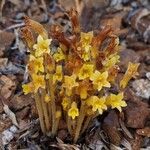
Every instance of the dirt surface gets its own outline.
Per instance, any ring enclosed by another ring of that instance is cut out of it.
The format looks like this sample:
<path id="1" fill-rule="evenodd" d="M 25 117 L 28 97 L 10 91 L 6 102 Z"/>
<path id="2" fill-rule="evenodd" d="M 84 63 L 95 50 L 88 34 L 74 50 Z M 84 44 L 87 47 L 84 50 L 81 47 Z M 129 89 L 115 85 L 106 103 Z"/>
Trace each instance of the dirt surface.
<path id="1" fill-rule="evenodd" d="M 141 148 L 146 150 L 150 149 L 150 67 L 150 4 L 148 0 L 101 0 L 103 1 L 95 0 L 77 0 L 73 1 L 65 0 L 32 0 L 1 0 L 0 3 L 0 149 L 7 150 L 25 149 L 38 150 L 58 149 L 73 150 L 98 150 L 121 149 L 138 150 Z M 28 16 L 32 19 L 42 23 L 48 30 L 51 24 L 61 24 L 64 28 L 65 31 L 71 31 L 71 26 L 66 12 L 72 7 L 74 7 L 78 10 L 83 31 L 88 31 L 102 29 L 105 25 L 110 25 L 114 31 L 115 34 L 119 36 L 120 40 L 120 54 L 121 58 L 120 67 L 120 78 L 127 68 L 128 61 L 140 63 L 139 74 L 137 78 L 130 81 L 125 93 L 125 99 L 128 105 L 120 114 L 117 110 L 109 111 L 98 117 L 91 123 L 89 128 L 81 137 L 76 145 L 72 145 L 70 137 L 62 121 L 57 138 L 46 137 L 41 134 L 38 117 L 34 102 L 31 95 L 24 96 L 23 94 L 21 86 L 27 79 L 25 71 L 27 54 L 27 48 L 23 42 L 20 33 L 20 28 L 24 26 L 23 16 Z"/>

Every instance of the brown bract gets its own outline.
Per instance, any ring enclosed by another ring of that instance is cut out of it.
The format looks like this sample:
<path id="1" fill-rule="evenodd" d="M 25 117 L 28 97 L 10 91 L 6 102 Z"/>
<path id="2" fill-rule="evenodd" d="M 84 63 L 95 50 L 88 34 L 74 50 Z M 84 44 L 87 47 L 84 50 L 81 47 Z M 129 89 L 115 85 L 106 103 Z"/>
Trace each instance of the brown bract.
<path id="1" fill-rule="evenodd" d="M 25 16 L 25 17 L 24 21 L 26 26 L 30 28 L 45 38 L 49 37 L 48 36 L 47 32 L 40 23 L 39 23 L 35 21 L 30 19 L 29 17 Z"/>
<path id="2" fill-rule="evenodd" d="M 28 27 L 25 27 L 21 29 L 21 33 L 22 39 L 23 37 L 25 41 L 29 48 L 32 49 L 33 46 L 35 42 L 35 40 L 32 33 L 29 29 Z"/>

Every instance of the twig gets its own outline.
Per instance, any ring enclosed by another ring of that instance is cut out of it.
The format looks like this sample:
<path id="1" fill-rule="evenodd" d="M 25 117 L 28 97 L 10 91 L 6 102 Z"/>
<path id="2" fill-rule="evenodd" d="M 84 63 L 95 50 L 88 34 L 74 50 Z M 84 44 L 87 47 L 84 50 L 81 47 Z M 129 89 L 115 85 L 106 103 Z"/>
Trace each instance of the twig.
<path id="1" fill-rule="evenodd" d="M 8 27 L 4 29 L 4 31 L 13 30 L 11 29 L 19 28 L 25 26 L 25 23 L 23 22 L 19 24 L 15 24 Z"/>
<path id="2" fill-rule="evenodd" d="M 2 11 L 6 1 L 5 0 L 1 0 L 0 5 L 0 22 L 3 22 L 3 19 L 2 16 L 3 18 Z"/>
<path id="3" fill-rule="evenodd" d="M 82 12 L 83 6 L 83 1 L 81 0 L 75 0 L 76 9 L 79 15 L 80 17 Z"/>

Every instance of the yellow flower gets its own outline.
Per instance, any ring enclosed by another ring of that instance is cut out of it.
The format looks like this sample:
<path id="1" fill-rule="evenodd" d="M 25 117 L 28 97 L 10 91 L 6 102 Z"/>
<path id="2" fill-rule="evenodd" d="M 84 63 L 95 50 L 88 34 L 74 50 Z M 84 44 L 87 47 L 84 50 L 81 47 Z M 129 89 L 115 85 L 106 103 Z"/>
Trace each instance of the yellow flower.
<path id="1" fill-rule="evenodd" d="M 90 59 L 90 51 L 86 51 L 88 52 L 84 51 L 81 55 L 81 58 L 85 61 L 91 60 Z"/>
<path id="2" fill-rule="evenodd" d="M 45 96 L 45 102 L 47 103 L 51 101 L 50 97 L 47 93 Z"/>
<path id="3" fill-rule="evenodd" d="M 87 33 L 81 32 L 81 37 L 82 47 L 84 47 L 88 45 L 92 42 L 93 34 L 93 32 L 92 31 Z"/>
<path id="4" fill-rule="evenodd" d="M 78 83 L 76 81 L 76 76 L 75 75 L 69 76 L 65 75 L 67 76 L 64 76 L 64 82 L 63 87 L 68 88 L 66 89 L 71 89 L 76 86 L 78 86 Z"/>
<path id="5" fill-rule="evenodd" d="M 27 84 L 24 84 L 22 87 L 25 94 L 27 94 L 33 92 L 37 92 L 39 88 L 45 88 L 45 84 L 44 75 L 42 75 L 32 74 L 32 79 L 33 81 Z"/>
<path id="6" fill-rule="evenodd" d="M 31 59 L 30 57 L 31 62 L 30 60 L 28 67 L 29 71 L 31 71 L 33 73 L 37 73 L 38 71 L 43 72 L 44 72 L 43 59 L 43 57 L 35 58 L 33 55 Z"/>
<path id="7" fill-rule="evenodd" d="M 104 109 L 105 111 L 107 108 L 106 104 L 105 106 L 105 100 L 106 102 L 105 97 L 100 98 L 97 96 L 92 96 L 86 100 L 86 102 L 88 106 L 92 106 L 92 111 L 94 111 L 94 112 L 98 110 L 99 114 L 102 114 Z"/>
<path id="8" fill-rule="evenodd" d="M 74 75 L 70 76 L 64 76 L 64 80 L 63 87 L 66 88 L 66 93 L 69 97 L 72 93 L 72 88 L 73 88 L 79 85 L 76 81 L 76 76 Z"/>
<path id="9" fill-rule="evenodd" d="M 53 76 L 53 84 L 57 81 L 61 81 L 63 77 L 62 74 L 62 67 L 63 66 L 59 65 L 57 66 L 56 67 L 56 72 Z"/>
<path id="10" fill-rule="evenodd" d="M 85 61 L 91 60 L 90 59 L 90 54 L 91 48 L 92 48 L 90 44 L 91 44 L 93 36 L 93 32 L 91 32 L 85 33 L 81 32 L 81 37 L 80 44 L 81 42 L 81 47 L 78 47 L 78 50 L 81 51 L 81 58 Z"/>
<path id="11" fill-rule="evenodd" d="M 29 61 L 32 61 L 36 59 L 34 55 L 31 54 L 29 57 Z"/>
<path id="12" fill-rule="evenodd" d="M 25 95 L 33 92 L 34 90 L 34 86 L 32 82 L 25 84 L 22 85 L 23 91 Z"/>
<path id="13" fill-rule="evenodd" d="M 91 64 L 84 64 L 79 71 L 78 76 L 79 79 L 82 80 L 89 77 L 93 74 L 94 66 Z"/>
<path id="14" fill-rule="evenodd" d="M 45 84 L 44 75 L 42 75 L 32 74 L 32 78 L 34 86 L 35 87 L 34 92 L 38 92 L 36 91 L 40 88 L 45 88 Z"/>
<path id="15" fill-rule="evenodd" d="M 79 110 L 78 110 L 76 102 L 73 102 L 71 105 L 71 107 L 68 111 L 68 116 L 72 117 L 72 119 L 75 119 L 75 117 L 79 116 Z"/>
<path id="16" fill-rule="evenodd" d="M 82 99 L 86 99 L 88 95 L 87 90 L 86 86 L 85 88 L 84 86 L 80 91 L 80 98 Z"/>
<path id="17" fill-rule="evenodd" d="M 108 76 L 108 72 L 106 71 L 102 73 L 100 73 L 100 72 L 96 70 L 94 74 L 90 77 L 90 80 L 93 81 L 93 84 L 95 88 L 99 91 L 103 88 L 101 87 L 110 87 L 111 86 L 109 82 L 107 80 Z"/>
<path id="18" fill-rule="evenodd" d="M 65 56 L 60 48 L 58 48 L 57 52 L 53 55 L 53 59 L 54 58 L 56 62 L 58 62 L 65 59 Z"/>
<path id="19" fill-rule="evenodd" d="M 88 45 L 84 47 L 79 47 L 81 46 L 77 47 L 78 52 L 79 51 L 81 58 L 85 61 L 86 61 L 90 60 L 90 53 L 91 47 L 92 46 Z"/>
<path id="20" fill-rule="evenodd" d="M 108 69 L 112 67 L 117 63 L 119 62 L 119 60 L 120 56 L 115 54 L 116 55 L 111 55 L 108 59 L 102 62 L 105 68 Z"/>
<path id="21" fill-rule="evenodd" d="M 123 77 L 123 78 L 120 82 L 120 86 L 121 88 L 125 88 L 126 87 L 128 83 L 131 78 L 136 76 L 138 73 L 137 72 L 138 66 L 139 68 L 139 63 L 134 63 L 136 64 L 129 62 L 127 70 L 124 76 Z"/>
<path id="22" fill-rule="evenodd" d="M 69 104 L 69 98 L 65 97 L 64 97 L 61 104 L 62 104 L 64 110 L 66 110 Z"/>
<path id="23" fill-rule="evenodd" d="M 51 39 L 45 39 L 47 40 L 43 39 L 43 38 L 40 34 L 37 39 L 37 44 L 34 44 L 33 48 L 35 49 L 35 56 L 38 57 L 42 56 L 44 52 L 45 53 L 49 53 L 50 51 L 49 46 L 51 42 Z"/>
<path id="24" fill-rule="evenodd" d="M 126 107 L 127 105 L 125 101 L 123 99 L 123 93 L 120 93 L 116 95 L 114 94 L 112 94 L 109 96 L 108 97 L 106 100 L 106 105 L 109 105 L 113 108 L 111 109 L 117 108 L 121 113 L 122 108 L 121 110 L 121 107 Z"/>

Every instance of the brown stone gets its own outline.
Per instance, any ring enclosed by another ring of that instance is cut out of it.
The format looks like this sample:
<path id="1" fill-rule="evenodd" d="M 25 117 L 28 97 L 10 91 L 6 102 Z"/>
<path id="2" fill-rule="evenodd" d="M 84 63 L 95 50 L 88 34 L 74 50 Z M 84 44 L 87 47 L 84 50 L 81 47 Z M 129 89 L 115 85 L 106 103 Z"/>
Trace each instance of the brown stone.
<path id="1" fill-rule="evenodd" d="M 12 43 L 15 39 L 15 37 L 14 33 L 10 32 L 2 31 L 0 31 L 0 48 L 4 48 L 2 47 L 8 48 Z"/>
<path id="2" fill-rule="evenodd" d="M 15 90 L 16 88 L 15 76 L 8 76 L 2 75 L 0 78 L 1 86 L 0 84 L 1 88 L 1 91 L 0 89 L 1 95 L 1 96 L 5 98 L 6 99 L 10 98 Z"/>
<path id="3" fill-rule="evenodd" d="M 10 107 L 15 110 L 19 110 L 23 108 L 32 104 L 33 104 L 34 101 L 32 97 L 30 96 L 32 95 L 20 95 L 22 96 L 15 95 L 10 101 L 9 107 Z"/>
<path id="4" fill-rule="evenodd" d="M 58 136 L 57 137 L 63 141 L 68 137 L 68 133 L 67 130 L 61 129 L 63 130 L 59 130 L 58 132 Z"/>
<path id="5" fill-rule="evenodd" d="M 4 54 L 5 47 L 0 47 L 0 56 L 1 58 Z"/>
<path id="6" fill-rule="evenodd" d="M 139 129 L 135 132 L 139 135 L 145 136 L 150 138 L 150 127 L 144 127 L 143 129 Z"/>
<path id="7" fill-rule="evenodd" d="M 6 67 L 8 62 L 8 58 L 0 58 L 0 69 L 2 69 Z"/>
<path id="8" fill-rule="evenodd" d="M 0 119 L 0 133 L 1 133 L 5 130 L 9 128 L 12 124 L 12 121 L 8 118 L 3 118 L 1 114 Z"/>
<path id="9" fill-rule="evenodd" d="M 143 128 L 145 124 L 146 120 L 147 122 L 148 117 L 150 114 L 150 108 L 149 110 L 148 105 L 145 104 L 147 103 L 141 102 L 140 103 L 133 101 L 135 102 L 130 102 L 132 101 L 128 102 L 127 103 L 127 107 L 126 107 L 124 112 L 125 114 L 125 120 L 126 120 L 125 122 L 128 127 L 135 128 Z"/>
<path id="10" fill-rule="evenodd" d="M 28 106 L 26 107 L 20 111 L 19 110 L 16 114 L 17 120 L 21 120 L 28 116 L 30 109 L 30 107 Z"/>
<path id="11" fill-rule="evenodd" d="M 135 138 L 134 139 L 130 141 L 132 149 L 133 150 L 140 150 L 142 141 L 142 137 L 140 135 L 136 134 L 135 133 Z"/>
<path id="12" fill-rule="evenodd" d="M 143 36 L 144 40 L 144 42 L 150 42 L 150 36 L 149 32 L 150 32 L 149 26 L 150 28 L 149 23 L 149 17 L 150 13 L 148 9 L 144 8 L 141 8 L 137 10 L 135 14 L 131 17 L 131 26 L 139 32 L 139 34 Z"/>

